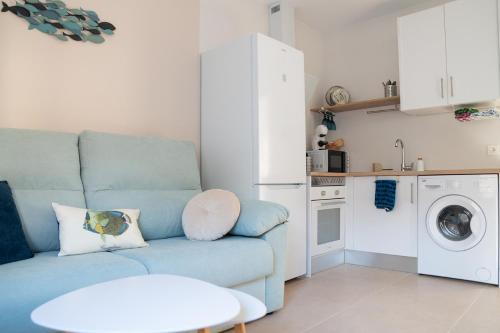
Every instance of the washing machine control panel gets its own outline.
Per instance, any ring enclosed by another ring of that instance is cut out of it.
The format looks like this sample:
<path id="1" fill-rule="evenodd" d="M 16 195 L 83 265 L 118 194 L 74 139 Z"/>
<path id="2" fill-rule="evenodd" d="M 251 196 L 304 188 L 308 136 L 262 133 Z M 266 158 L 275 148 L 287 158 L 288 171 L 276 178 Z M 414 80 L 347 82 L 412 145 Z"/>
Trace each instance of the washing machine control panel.
<path id="1" fill-rule="evenodd" d="M 474 185 L 478 190 L 481 195 L 486 198 L 488 198 L 496 196 L 498 191 L 498 185 L 497 176 L 495 175 L 491 175 L 489 176 L 483 176 L 479 178 Z"/>
<path id="2" fill-rule="evenodd" d="M 475 193 L 485 198 L 490 198 L 498 193 L 498 175 L 482 175 L 473 177 L 475 179 L 456 179 L 456 177 L 450 176 L 447 180 L 446 176 L 438 177 L 434 176 L 428 177 L 421 177 L 419 182 L 421 190 L 436 192 L 449 192 L 458 194 L 462 191 L 469 191 L 469 189 L 474 189 Z"/>
<path id="3" fill-rule="evenodd" d="M 425 189 L 432 190 L 442 190 L 446 189 L 446 180 L 442 179 L 430 178 L 422 178 L 420 181 L 421 187 Z"/>

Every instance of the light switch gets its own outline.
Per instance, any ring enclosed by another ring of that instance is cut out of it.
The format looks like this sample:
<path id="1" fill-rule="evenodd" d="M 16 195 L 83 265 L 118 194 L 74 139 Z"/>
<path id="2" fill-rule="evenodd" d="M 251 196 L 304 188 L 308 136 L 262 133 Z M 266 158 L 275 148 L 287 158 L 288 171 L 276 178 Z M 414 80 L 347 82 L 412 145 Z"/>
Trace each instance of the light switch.
<path id="1" fill-rule="evenodd" d="M 488 145 L 487 150 L 487 154 L 490 155 L 500 155 L 500 146 L 498 145 Z"/>

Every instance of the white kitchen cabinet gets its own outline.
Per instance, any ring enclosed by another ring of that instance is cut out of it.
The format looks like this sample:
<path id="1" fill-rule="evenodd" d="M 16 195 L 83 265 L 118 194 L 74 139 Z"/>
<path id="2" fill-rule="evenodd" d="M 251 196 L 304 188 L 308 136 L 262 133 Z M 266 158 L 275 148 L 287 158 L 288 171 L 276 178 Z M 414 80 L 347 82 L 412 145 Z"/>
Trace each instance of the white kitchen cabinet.
<path id="1" fill-rule="evenodd" d="M 415 114 L 432 109 L 441 109 L 446 106 L 496 101 L 500 96 L 498 9 L 498 0 L 457 0 L 447 4 L 398 18 L 398 33 L 401 100 L 401 110 Z"/>
<path id="2" fill-rule="evenodd" d="M 396 202 L 394 210 L 390 212 L 375 207 L 375 177 L 355 177 L 353 181 L 353 213 L 352 224 L 349 230 L 351 234 L 347 243 L 349 247 L 354 250 L 368 252 L 413 257 L 417 257 L 417 177 L 411 176 L 401 176 L 397 185 Z"/>
<path id="3" fill-rule="evenodd" d="M 497 0 L 458 0 L 445 4 L 446 45 L 447 53 L 447 65 L 449 85 L 449 104 L 456 105 L 496 100 L 499 96 L 500 87 L 498 43 Z"/>
<path id="4" fill-rule="evenodd" d="M 446 41 L 444 23 L 444 7 L 440 6 L 399 18 L 398 23 L 399 55 L 400 79 L 401 107 L 402 111 L 448 106 L 446 80 L 447 76 L 446 63 Z"/>

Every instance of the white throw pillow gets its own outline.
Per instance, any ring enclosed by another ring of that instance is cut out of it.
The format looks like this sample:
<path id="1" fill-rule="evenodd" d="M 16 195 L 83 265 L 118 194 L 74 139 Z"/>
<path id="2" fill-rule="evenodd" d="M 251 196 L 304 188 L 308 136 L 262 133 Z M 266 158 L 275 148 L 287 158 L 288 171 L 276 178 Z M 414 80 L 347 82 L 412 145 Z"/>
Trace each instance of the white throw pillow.
<path id="1" fill-rule="evenodd" d="M 149 246 L 144 240 L 138 226 L 138 219 L 141 211 L 137 209 L 118 209 L 111 211 L 97 211 L 66 206 L 53 203 L 52 205 L 59 223 L 59 229 L 60 249 L 59 256 L 73 255 L 94 252 L 109 251 L 119 249 L 135 248 Z"/>
<path id="2" fill-rule="evenodd" d="M 182 217 L 182 224 L 186 237 L 191 240 L 198 240 L 209 241 L 219 239 L 229 232 L 234 226 L 240 214 L 240 201 L 234 193 L 227 191 L 215 189 L 206 191 L 197 195 L 190 200 L 184 209 Z"/>

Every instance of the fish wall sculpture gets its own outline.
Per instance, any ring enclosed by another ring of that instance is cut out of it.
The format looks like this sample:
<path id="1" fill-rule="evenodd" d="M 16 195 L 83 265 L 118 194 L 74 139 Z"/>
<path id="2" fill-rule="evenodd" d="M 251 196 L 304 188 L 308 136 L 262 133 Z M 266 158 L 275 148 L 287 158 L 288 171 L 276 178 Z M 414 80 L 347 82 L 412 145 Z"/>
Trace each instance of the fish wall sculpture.
<path id="1" fill-rule="evenodd" d="M 50 35 L 62 41 L 74 40 L 80 42 L 89 42 L 99 44 L 105 42 L 104 35 L 113 35 L 116 28 L 114 25 L 108 22 L 101 21 L 97 13 L 91 10 L 68 8 L 64 2 L 59 0 L 46 0 L 45 2 L 40 0 L 23 0 L 24 3 L 17 1 L 15 5 L 9 5 L 3 1 L 1 12 L 9 12 L 27 21 L 29 30 L 36 30 Z"/>

